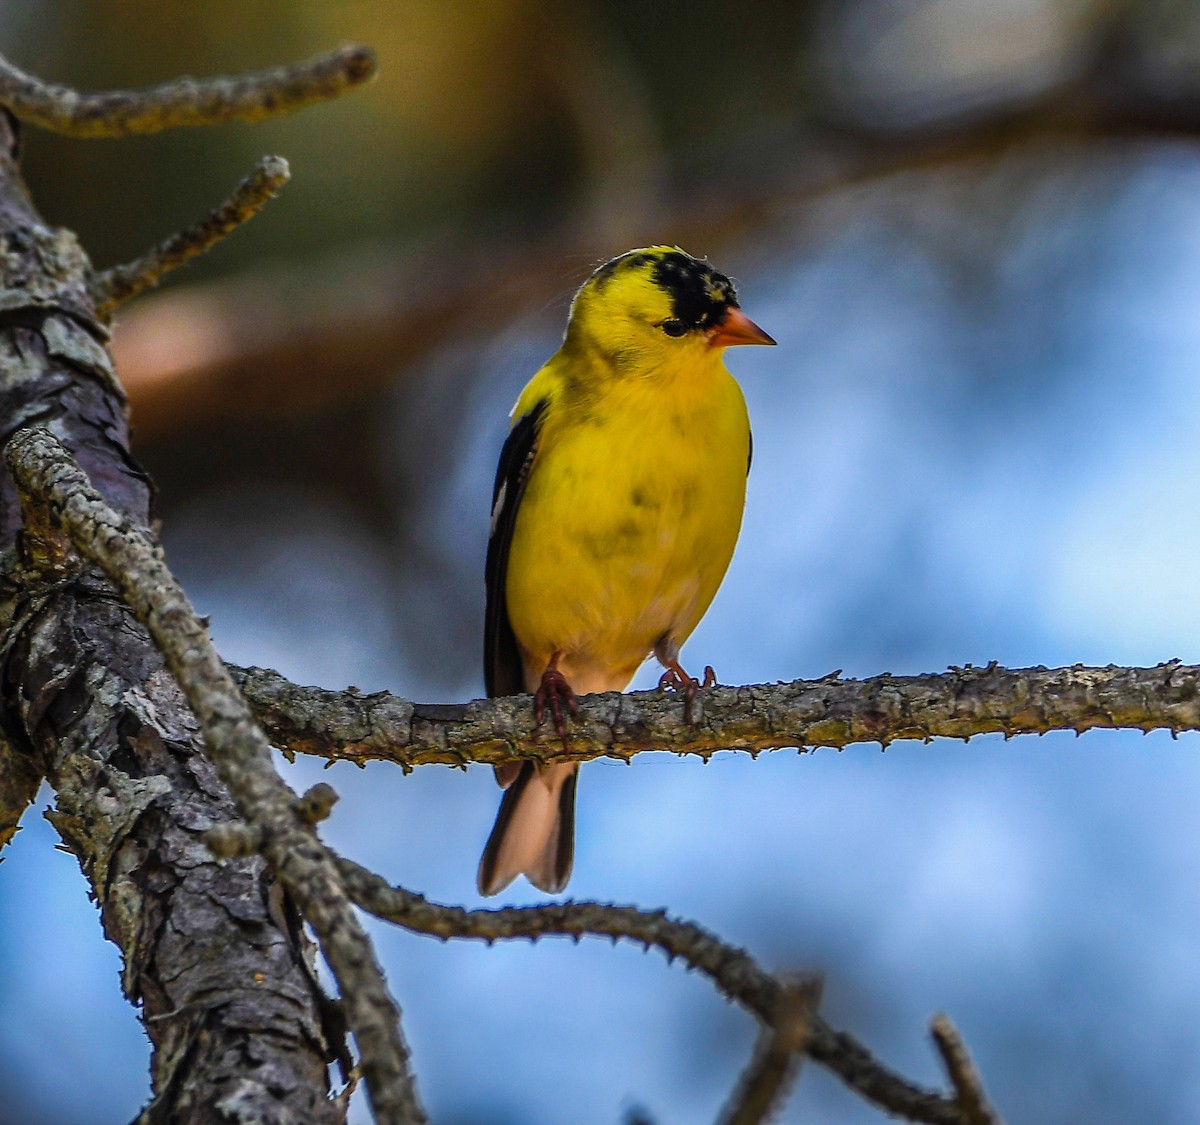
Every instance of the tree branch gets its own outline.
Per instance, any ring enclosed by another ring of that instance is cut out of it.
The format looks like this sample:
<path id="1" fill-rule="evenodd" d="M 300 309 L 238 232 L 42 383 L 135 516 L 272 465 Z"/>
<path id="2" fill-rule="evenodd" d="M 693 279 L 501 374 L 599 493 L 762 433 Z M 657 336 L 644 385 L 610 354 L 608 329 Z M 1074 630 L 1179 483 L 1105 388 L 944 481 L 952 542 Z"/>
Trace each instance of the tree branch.
<path id="1" fill-rule="evenodd" d="M 629 938 L 658 947 L 706 973 L 724 993 L 755 1012 L 786 1043 L 794 1030 L 782 985 L 746 955 L 695 926 L 631 908 L 578 904 L 488 912 L 435 906 L 323 848 L 310 828 L 328 812 L 334 794 L 322 784 L 298 799 L 271 768 L 269 747 L 217 656 L 202 626 L 155 548 L 127 517 L 111 510 L 50 431 L 32 427 L 12 437 L 5 455 L 24 505 L 63 529 L 82 558 L 102 568 L 153 636 L 201 724 L 211 759 L 247 822 L 223 843 L 210 832 L 207 838 L 222 851 L 233 855 L 257 844 L 315 932 L 339 986 L 362 1055 L 369 1096 L 381 1122 L 423 1122 L 394 1003 L 388 995 L 368 939 L 349 909 L 350 898 L 369 911 L 425 933 L 486 938 L 587 933 Z M 935 1125 L 958 1123 L 958 1111 L 946 1099 L 911 1085 L 879 1065 L 861 1046 L 814 1019 L 806 1037 L 808 1053 L 838 1074 L 863 1096 L 892 1112 Z M 764 1081 L 777 1091 L 786 1072 L 773 1065 Z"/>
<path id="2" fill-rule="evenodd" d="M 202 625 L 156 549 L 128 518 L 110 508 L 56 438 L 47 429 L 31 428 L 14 435 L 6 450 L 6 459 L 27 510 L 48 509 L 51 519 L 65 530 L 81 556 L 104 571 L 152 635 L 201 724 L 209 754 L 247 823 L 262 834 L 262 852 L 312 927 L 341 990 L 346 1016 L 359 1046 L 369 1098 L 379 1122 L 426 1122 L 416 1094 L 396 1005 L 389 994 L 368 937 L 357 920 L 339 880 L 333 858 L 294 811 L 295 795 L 273 770 L 269 746 L 222 665 Z"/>
<path id="3" fill-rule="evenodd" d="M 287 751 L 361 763 L 374 759 L 391 761 L 406 770 L 424 764 L 496 763 L 521 758 L 544 762 L 607 757 L 628 762 L 638 752 L 657 750 L 708 758 L 720 750 L 760 751 L 794 747 L 843 747 L 856 743 L 946 737 L 965 739 L 988 732 L 1015 735 L 1108 728 L 1200 730 L 1200 668 L 1173 660 L 1151 668 L 1087 667 L 1005 669 L 998 666 L 952 668 L 945 673 L 902 677 L 886 674 L 863 680 L 843 679 L 835 673 L 818 680 L 707 689 L 696 698 L 692 724 L 684 722 L 681 702 L 669 693 L 646 691 L 585 696 L 570 729 L 570 753 L 535 729 L 528 695 L 444 705 L 417 704 L 384 692 L 368 695 L 297 686 L 271 670 L 231 668 L 231 672 L 272 742 Z"/>
<path id="4" fill-rule="evenodd" d="M 140 1120 L 149 1125 L 206 1121 L 217 1109 L 243 1120 L 301 1121 L 333 1125 L 340 1109 L 328 1099 L 328 1062 L 343 1052 L 344 1023 L 324 996 L 309 965 L 313 950 L 295 909 L 257 856 L 218 864 L 201 841 L 201 833 L 235 817 L 232 802 L 203 753 L 195 720 L 149 637 L 107 583 L 81 565 L 47 519 L 25 522 L 9 476 L 0 472 L 0 716 L 13 753 L 26 757 L 54 790 L 54 809 L 48 816 L 77 861 L 100 910 L 104 934 L 122 950 L 121 988 L 138 1008 L 150 1042 L 152 1098 Z M 51 419 L 110 502 L 144 525 L 150 522 L 150 484 L 129 451 L 125 405 L 85 283 L 92 267 L 71 231 L 48 228 L 38 217 L 20 175 L 14 118 L 0 111 L 0 359 L 0 444 L 18 429 Z"/>
<path id="5" fill-rule="evenodd" d="M 823 985 L 821 977 L 809 977 L 793 982 L 784 982 L 781 988 L 778 1009 L 770 1027 L 761 1034 L 752 1056 L 719 1120 L 719 1125 L 758 1125 L 769 1120 L 780 1109 L 798 1074 L 801 1060 L 811 1038 L 813 1021 L 820 1001 Z"/>
<path id="6" fill-rule="evenodd" d="M 132 262 L 112 267 L 95 275 L 89 286 L 99 319 L 108 322 L 117 308 L 158 284 L 166 274 L 204 253 L 238 227 L 253 218 L 290 178 L 287 161 L 278 156 L 265 156 L 238 186 L 225 202 L 197 224 L 169 238 Z"/>
<path id="7" fill-rule="evenodd" d="M 181 127 L 255 121 L 290 113 L 315 102 L 335 98 L 374 77 L 377 68 L 374 53 L 364 46 L 348 45 L 300 63 L 245 75 L 198 80 L 186 78 L 141 91 L 118 91 L 86 95 L 65 86 L 49 84 L 23 72 L 0 56 L 0 100 L 19 118 L 46 129 L 78 138 L 117 138 Z"/>
<path id="8" fill-rule="evenodd" d="M 384 879 L 344 857 L 337 862 L 347 892 L 363 910 L 413 931 L 441 938 L 475 938 L 487 941 L 566 936 L 576 939 L 587 935 L 629 940 L 662 950 L 670 961 L 678 958 L 710 979 L 724 996 L 756 1015 L 767 1027 L 776 1027 L 782 1013 L 783 983 L 760 967 L 745 951 L 727 944 L 693 923 L 670 918 L 663 912 L 591 902 L 557 903 L 529 907 L 477 910 L 437 905 Z M 890 1072 L 850 1035 L 832 1030 L 816 1016 L 812 1017 L 807 1055 L 833 1072 L 866 1100 L 906 1119 L 936 1125 L 964 1125 L 955 1101 L 924 1089 Z"/>
<path id="9" fill-rule="evenodd" d="M 964 1125 L 1002 1125 L 999 1117 L 989 1103 L 977 1070 L 957 1029 L 945 1014 L 938 1014 L 931 1022 L 931 1035 L 956 1094 Z"/>
<path id="10" fill-rule="evenodd" d="M 284 399 L 292 416 L 312 416 L 375 392 L 396 377 L 398 362 L 409 366 L 439 344 L 510 321 L 521 311 L 540 308 L 561 289 L 563 263 L 587 259 L 597 243 L 579 237 L 589 223 L 584 200 L 581 210 L 536 241 L 516 250 L 510 238 L 490 243 L 475 230 L 467 240 L 438 244 L 419 262 L 428 245 L 385 248 L 305 278 L 304 289 L 276 302 L 247 299 L 262 289 L 288 283 L 269 276 L 211 283 L 145 306 L 123 324 L 115 347 L 139 418 L 139 438 L 172 435 L 202 419 L 241 425 L 246 417 L 275 418 Z M 1189 140 L 1200 136 L 1200 86 L 1164 83 L 1136 48 L 1137 38 L 1117 18 L 1082 45 L 1077 77 L 1018 101 L 995 101 L 963 114 L 916 122 L 897 120 L 888 125 L 827 106 L 797 116 L 790 136 L 739 137 L 736 155 L 705 153 L 702 169 L 682 159 L 662 208 L 678 241 L 713 248 L 740 232 L 768 227 L 784 212 L 810 219 L 815 204 L 835 194 L 879 183 L 898 174 L 987 165 L 1019 150 L 1049 154 L 1140 140 Z M 627 209 L 604 227 L 612 244 L 632 245 L 647 237 L 647 223 Z M 750 180 L 735 173 L 749 160 L 765 172 Z M 183 329 L 194 345 L 184 350 L 170 346 Z M 343 375 L 335 382 L 323 377 L 331 361 Z M 507 279 L 501 292 L 493 283 L 498 271 Z M 380 256 L 393 261 L 380 269 Z"/>
<path id="11" fill-rule="evenodd" d="M 487 939 L 585 933 L 627 938 L 658 947 L 706 973 L 726 995 L 749 1008 L 775 1032 L 747 1082 L 746 1104 L 771 1106 L 790 1070 L 781 1058 L 801 1046 L 869 1100 L 891 1112 L 934 1125 L 956 1125 L 961 1120 L 955 1105 L 890 1073 L 848 1036 L 834 1032 L 815 1018 L 800 1020 L 786 988 L 745 954 L 693 925 L 655 913 L 591 903 L 477 912 L 435 906 L 323 848 L 309 829 L 328 812 L 334 794 L 321 784 L 298 799 L 271 769 L 269 747 L 218 658 L 207 635 L 156 549 L 128 518 L 111 510 L 50 431 L 31 427 L 10 440 L 5 455 L 26 509 L 44 513 L 67 533 L 82 557 L 105 571 L 154 638 L 202 726 L 211 758 L 247 822 L 227 852 L 258 845 L 315 931 L 338 984 L 362 1055 L 369 1095 L 380 1122 L 423 1122 L 394 1005 L 389 997 L 368 939 L 349 909 L 349 898 L 373 913 L 422 932 Z"/>

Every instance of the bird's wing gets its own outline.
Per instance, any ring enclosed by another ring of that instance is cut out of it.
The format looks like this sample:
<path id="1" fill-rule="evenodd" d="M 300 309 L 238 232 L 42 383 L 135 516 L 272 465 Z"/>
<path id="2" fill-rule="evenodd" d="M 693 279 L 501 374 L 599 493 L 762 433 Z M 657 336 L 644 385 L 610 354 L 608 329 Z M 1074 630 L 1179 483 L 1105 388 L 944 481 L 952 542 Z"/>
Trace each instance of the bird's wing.
<path id="1" fill-rule="evenodd" d="M 525 690 L 522 660 L 509 619 L 506 601 L 506 584 L 508 560 L 518 510 L 536 455 L 541 424 L 548 402 L 542 398 L 516 420 L 502 449 L 494 486 L 490 531 L 485 570 L 487 597 L 484 662 L 486 690 L 489 697 L 509 695 Z"/>

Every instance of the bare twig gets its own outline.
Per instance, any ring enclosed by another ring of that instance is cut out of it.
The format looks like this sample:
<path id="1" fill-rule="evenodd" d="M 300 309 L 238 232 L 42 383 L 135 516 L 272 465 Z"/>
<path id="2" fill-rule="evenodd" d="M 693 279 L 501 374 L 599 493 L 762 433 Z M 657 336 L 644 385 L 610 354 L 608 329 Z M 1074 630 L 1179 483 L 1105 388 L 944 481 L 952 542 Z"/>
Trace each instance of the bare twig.
<path id="1" fill-rule="evenodd" d="M 1006 669 L 998 666 L 952 668 L 945 673 L 903 677 L 884 675 L 858 681 L 833 674 L 818 680 L 707 689 L 696 698 L 694 723 L 684 722 L 682 704 L 670 694 L 652 691 L 584 696 L 570 732 L 570 754 L 565 754 L 558 740 L 538 737 L 528 696 L 442 705 L 416 704 L 388 693 L 362 694 L 296 686 L 272 670 L 231 668 L 232 674 L 273 743 L 290 751 L 349 761 L 390 760 L 405 769 L 432 763 L 462 766 L 470 762 L 497 763 L 523 757 L 541 762 L 608 757 L 623 761 L 650 750 L 709 757 L 721 750 L 759 751 L 792 747 L 843 747 L 856 743 L 944 737 L 965 739 L 987 733 L 1014 735 L 1107 728 L 1200 730 L 1200 668 L 1173 660 L 1151 668 L 1087 667 Z"/>
<path id="2" fill-rule="evenodd" d="M 979 1074 L 957 1029 L 946 1014 L 938 1014 L 931 1022 L 931 1035 L 938 1050 L 957 1098 L 964 1125 L 1002 1125 L 999 1117 L 988 1101 Z"/>
<path id="3" fill-rule="evenodd" d="M 410 370 L 450 337 L 488 333 L 541 305 L 562 285 L 562 262 L 571 255 L 559 234 L 519 248 L 509 240 L 502 258 L 498 239 L 483 246 L 444 235 L 413 245 L 409 243 L 378 244 L 365 251 L 335 255 L 302 272 L 274 266 L 218 282 L 182 287 L 137 304 L 123 317 L 113 353 L 137 415 L 139 440 L 155 441 L 178 432 L 181 421 L 235 423 L 310 417 L 365 399 L 384 384 L 383 371 Z M 498 290 L 493 282 L 502 261 L 506 283 Z M 582 261 L 594 250 L 594 243 L 582 249 Z M 327 377 L 331 367 L 339 372 L 336 381 Z M 474 308 L 467 326 L 465 309 Z"/>
<path id="4" fill-rule="evenodd" d="M 206 633 L 154 547 L 129 520 L 110 509 L 49 430 L 34 428 L 20 431 L 9 444 L 6 458 L 26 507 L 44 505 L 84 558 L 105 570 L 154 637 L 202 725 L 211 756 L 250 828 L 262 833 L 262 850 L 315 932 L 342 991 L 349 1021 L 361 1049 L 369 1094 L 379 1121 L 425 1121 L 416 1097 L 396 1012 L 367 939 L 347 905 L 347 895 L 366 909 L 413 929 L 441 936 L 476 936 L 490 941 L 502 938 L 594 934 L 626 938 L 661 948 L 707 974 L 721 990 L 771 1024 L 779 1018 L 781 985 L 742 951 L 729 946 L 694 925 L 669 919 L 663 914 L 597 904 L 569 904 L 513 910 L 475 911 L 435 906 L 326 850 L 297 813 L 294 795 L 269 766 L 269 749 L 219 662 Z M 807 1051 L 869 1100 L 909 1119 L 939 1125 L 959 1125 L 958 1110 L 942 1097 L 914 1086 L 883 1068 L 857 1043 L 814 1019 Z"/>
<path id="5" fill-rule="evenodd" d="M 311 925 L 340 988 L 348 1021 L 358 1043 L 369 1097 L 378 1121 L 392 1123 L 427 1121 L 417 1097 L 395 1003 L 389 994 L 371 945 L 343 890 L 333 856 L 294 811 L 295 795 L 274 772 L 269 747 L 221 663 L 207 634 L 156 548 L 132 522 L 109 507 L 56 438 L 46 429 L 35 427 L 18 432 L 7 446 L 6 457 L 26 510 L 45 506 L 83 558 L 104 570 L 153 637 L 200 722 L 209 754 L 247 823 L 262 833 L 262 852 Z"/>
<path id="6" fill-rule="evenodd" d="M 150 1040 L 151 1099 L 139 1119 L 160 1122 L 224 1116 L 240 1120 L 330 1122 L 338 1115 L 329 1098 L 328 1058 L 345 1055 L 346 1020 L 319 990 L 310 960 L 314 950 L 292 901 L 260 855 L 222 864 L 207 853 L 198 835 L 205 825 L 228 824 L 237 813 L 205 754 L 197 722 L 150 638 L 101 574 L 82 563 L 68 541 L 57 575 L 61 532 L 25 523 L 11 482 L 6 477 L 1 512 L 0 655 L 3 665 L 3 730 L 46 778 L 54 794 L 53 824 L 64 846 L 77 856 L 107 936 L 122 949 L 121 988 L 138 1009 Z M 72 232 L 43 223 L 20 174 L 15 116 L 0 109 L 0 410 L 4 436 L 51 418 L 113 505 L 148 525 L 151 487 L 129 449 L 124 396 L 116 382 L 87 287 L 90 265 Z"/>
<path id="7" fill-rule="evenodd" d="M 185 78 L 146 90 L 83 94 L 68 87 L 49 84 L 23 72 L 0 56 L 0 101 L 21 119 L 44 128 L 78 138 L 114 138 L 155 132 L 178 127 L 220 124 L 234 121 L 251 122 L 296 111 L 314 102 L 334 98 L 374 77 L 376 67 L 374 52 L 361 45 L 348 45 L 300 63 L 245 75 L 198 80 Z"/>
<path id="8" fill-rule="evenodd" d="M 287 160 L 277 156 L 266 156 L 261 159 L 250 174 L 240 183 L 224 203 L 195 225 L 169 238 L 132 262 L 112 267 L 95 275 L 90 285 L 98 317 L 107 323 L 118 307 L 158 284 L 166 274 L 205 252 L 239 226 L 253 218 L 290 178 Z"/>
<path id="9" fill-rule="evenodd" d="M 489 242 L 474 231 L 468 241 L 388 248 L 383 269 L 374 250 L 320 277 L 305 277 L 305 291 L 274 302 L 259 295 L 288 283 L 267 275 L 217 282 L 138 310 L 116 341 L 118 363 L 139 419 L 139 440 L 172 435 L 203 417 L 241 426 L 247 416 L 276 418 L 283 398 L 291 416 L 313 416 L 373 393 L 396 376 L 398 362 L 415 371 L 421 356 L 448 341 L 511 321 L 519 312 L 543 308 L 563 287 L 563 263 L 588 259 L 599 245 L 635 245 L 655 234 L 642 206 L 629 207 L 629 183 L 621 183 L 623 211 L 606 210 L 605 237 L 597 237 L 595 220 L 578 213 L 518 251 L 508 237 Z M 941 119 L 869 129 L 870 122 L 812 116 L 800 120 L 789 139 L 739 137 L 736 155 L 705 153 L 703 173 L 682 163 L 677 177 L 661 189 L 674 239 L 712 249 L 761 236 L 780 220 L 813 222 L 813 205 L 837 193 L 878 184 L 896 175 L 975 167 L 980 173 L 1014 152 L 1053 154 L 1097 144 L 1111 150 L 1127 141 L 1192 139 L 1200 135 L 1200 89 L 1185 83 L 1164 84 L 1154 68 L 1103 43 L 1076 80 L 1045 90 L 1027 102 L 1002 101 Z M 762 174 L 749 179 L 737 174 L 752 144 Z M 569 100 L 587 102 L 588 74 L 574 78 Z M 184 350 L 167 346 L 183 326 L 198 345 Z M 334 382 L 324 376 L 333 361 L 342 375 Z M 623 174 L 629 176 L 628 144 L 621 149 Z M 507 280 L 502 292 L 492 283 L 498 269 Z M 1128 48 L 1137 38 L 1116 35 Z M 601 114 L 609 127 L 615 114 Z"/>
<path id="10" fill-rule="evenodd" d="M 812 976 L 793 982 L 785 982 L 781 988 L 776 1015 L 770 1027 L 762 1032 L 751 1059 L 719 1119 L 719 1125 L 759 1125 L 770 1120 L 780 1109 L 798 1074 L 801 1061 L 811 1036 L 813 1019 L 819 1005 L 823 984 L 821 977 Z"/>
<path id="11" fill-rule="evenodd" d="M 476 938 L 489 943 L 520 938 L 533 940 L 548 936 L 597 936 L 628 940 L 663 951 L 671 961 L 677 958 L 708 977 L 723 994 L 773 1028 L 780 1013 L 781 981 L 761 968 L 745 951 L 727 944 L 695 924 L 668 917 L 665 912 L 591 902 L 557 903 L 529 907 L 479 910 L 437 905 L 386 880 L 344 857 L 337 863 L 350 898 L 366 911 L 408 929 L 440 938 Z M 893 1114 L 930 1125 L 964 1125 L 956 1104 L 940 1094 L 925 1090 L 888 1070 L 851 1036 L 835 1031 L 816 1016 L 812 1017 L 807 1055 L 833 1072 L 862 1097 Z"/>

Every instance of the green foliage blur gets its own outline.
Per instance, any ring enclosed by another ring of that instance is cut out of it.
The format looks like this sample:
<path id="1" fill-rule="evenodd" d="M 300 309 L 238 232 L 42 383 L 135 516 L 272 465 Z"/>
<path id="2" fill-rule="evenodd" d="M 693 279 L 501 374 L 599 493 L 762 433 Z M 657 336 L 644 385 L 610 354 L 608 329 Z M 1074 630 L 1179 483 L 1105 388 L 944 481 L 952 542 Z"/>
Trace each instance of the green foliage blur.
<path id="1" fill-rule="evenodd" d="M 5 0 L 10 13 L 3 51 L 16 65 L 45 79 L 89 90 L 150 86 L 182 75 L 205 76 L 266 68 L 311 56 L 345 41 L 365 42 L 379 52 L 379 78 L 363 91 L 287 118 L 252 126 L 192 130 L 124 141 L 79 142 L 28 131 L 25 169 L 40 206 L 51 221 L 78 230 L 98 266 L 126 259 L 217 203 L 260 154 L 274 152 L 290 159 L 295 177 L 268 223 L 257 224 L 192 270 L 192 279 L 230 273 L 264 258 L 303 258 L 362 241 L 503 230 L 533 235 L 614 183 L 623 194 L 658 190 L 678 159 L 710 157 L 781 121 L 794 119 L 802 99 L 799 48 L 805 5 L 779 3 L 729 7 L 715 3 L 651 5 L 501 0 L 494 3 L 289 0 L 203 0 L 167 5 L 151 0 L 96 4 L 80 0 Z"/>

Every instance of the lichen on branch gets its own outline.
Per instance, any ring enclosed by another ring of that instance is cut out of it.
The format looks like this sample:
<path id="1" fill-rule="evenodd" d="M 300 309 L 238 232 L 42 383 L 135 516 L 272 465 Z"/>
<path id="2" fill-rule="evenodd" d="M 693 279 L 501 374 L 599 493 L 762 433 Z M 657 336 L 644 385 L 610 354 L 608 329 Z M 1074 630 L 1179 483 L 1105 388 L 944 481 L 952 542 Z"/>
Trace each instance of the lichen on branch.
<path id="1" fill-rule="evenodd" d="M 152 287 L 157 286 L 165 275 L 204 253 L 234 230 L 255 216 L 290 179 L 288 162 L 279 156 L 265 156 L 234 190 L 226 201 L 198 223 L 170 237 L 134 261 L 113 267 L 95 274 L 89 286 L 98 317 L 105 322 L 110 321 L 116 309 Z"/>
<path id="2" fill-rule="evenodd" d="M 199 721 L 209 755 L 245 821 L 261 833 L 262 853 L 312 928 L 341 991 L 347 1020 L 360 1049 L 367 1089 L 377 1120 L 392 1125 L 426 1122 L 426 1116 L 418 1100 L 397 1007 L 389 992 L 369 939 L 355 915 L 332 856 L 296 811 L 296 796 L 274 771 L 269 746 L 224 668 L 202 624 L 164 562 L 160 549 L 126 516 L 111 509 L 50 430 L 34 427 L 18 432 L 7 445 L 6 459 L 25 510 L 48 514 L 50 521 L 63 529 L 82 558 L 103 570 L 152 636 Z"/>
<path id="3" fill-rule="evenodd" d="M 637 941 L 677 957 L 707 975 L 722 993 L 751 1011 L 770 1031 L 763 1058 L 750 1069 L 750 1093 L 774 1104 L 793 1068 L 783 1056 L 800 1050 L 835 1073 L 862 1097 L 891 1112 L 930 1125 L 964 1125 L 959 1103 L 911 1083 L 885 1068 L 849 1035 L 832 1030 L 808 1008 L 797 1025 L 784 982 L 761 969 L 750 956 L 691 923 L 671 919 L 664 913 L 590 902 L 483 912 L 438 906 L 333 853 L 318 841 L 313 827 L 326 814 L 336 794 L 321 784 L 298 799 L 272 769 L 268 744 L 158 549 L 130 519 L 109 507 L 55 436 L 42 426 L 19 431 L 9 442 L 5 456 L 25 511 L 66 533 L 81 558 L 103 570 L 153 637 L 200 724 L 210 756 L 245 821 L 245 829 L 207 837 L 211 849 L 232 856 L 258 847 L 311 926 L 341 989 L 348 1021 L 362 1052 L 362 1067 L 376 1120 L 389 1124 L 427 1121 L 417 1097 L 399 1019 L 368 940 L 349 903 L 414 930 L 446 937 L 504 938 L 594 934 Z"/>
<path id="4" fill-rule="evenodd" d="M 1173 661 L 1146 668 L 1072 666 L 1057 668 L 960 667 L 936 674 L 845 679 L 836 673 L 814 680 L 705 689 L 694 701 L 692 723 L 684 720 L 682 703 L 670 693 L 650 691 L 584 696 L 570 730 L 570 753 L 536 729 L 528 695 L 458 704 L 420 704 L 383 692 L 368 695 L 297 686 L 271 670 L 231 668 L 231 672 L 272 741 L 283 750 L 360 763 L 373 759 L 392 761 L 405 769 L 432 763 L 460 766 L 523 759 L 545 762 L 606 757 L 627 761 L 639 752 L 660 751 L 708 757 L 720 750 L 759 751 L 800 747 L 845 747 L 856 743 L 944 737 L 966 739 L 983 734 L 1043 734 L 1058 730 L 1137 729 L 1200 730 L 1200 667 Z"/>
<path id="5" fill-rule="evenodd" d="M 677 959 L 707 977 L 722 995 L 754 1015 L 768 1030 L 782 1031 L 785 1038 L 831 1072 L 867 1101 L 909 1120 L 934 1125 L 966 1125 L 954 1100 L 896 1075 L 850 1035 L 833 1029 L 812 1012 L 808 1015 L 805 1034 L 787 1038 L 799 1029 L 785 1026 L 794 1013 L 788 1001 L 789 983 L 766 971 L 746 951 L 726 943 L 697 924 L 671 917 L 665 912 L 594 902 L 566 902 L 524 907 L 470 910 L 433 903 L 342 857 L 338 862 L 344 885 L 356 904 L 368 912 L 412 931 L 445 939 L 470 938 L 486 941 L 593 936 L 629 941 L 662 951 L 670 961 Z"/>

